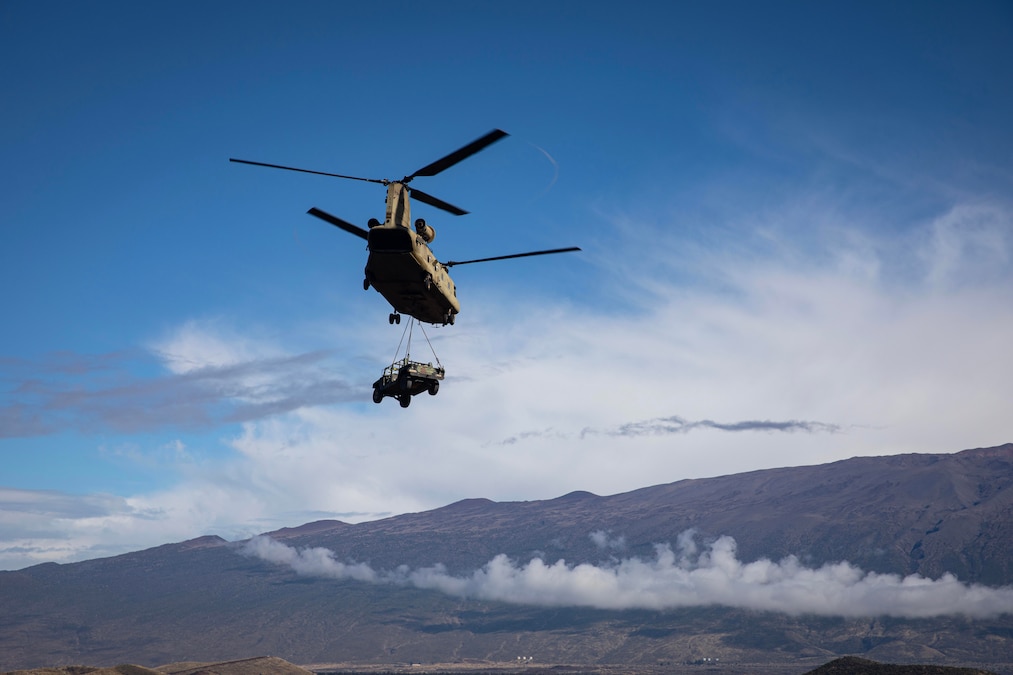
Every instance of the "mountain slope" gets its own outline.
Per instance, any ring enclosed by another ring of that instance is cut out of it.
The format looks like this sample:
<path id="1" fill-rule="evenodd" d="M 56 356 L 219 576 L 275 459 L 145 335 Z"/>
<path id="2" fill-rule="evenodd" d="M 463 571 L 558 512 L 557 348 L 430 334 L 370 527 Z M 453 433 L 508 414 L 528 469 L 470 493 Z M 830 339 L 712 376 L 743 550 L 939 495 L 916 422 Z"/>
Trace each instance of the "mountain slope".
<path id="1" fill-rule="evenodd" d="M 333 550 L 339 559 L 353 559 L 388 568 L 409 562 L 416 566 L 442 563 L 457 569 L 474 569 L 501 553 L 523 561 L 538 553 L 548 560 L 597 561 L 604 553 L 587 535 L 600 530 L 623 538 L 628 554 L 650 557 L 657 543 L 674 543 L 682 532 L 693 528 L 703 540 L 725 535 L 735 538 L 742 560 L 796 556 L 814 565 L 847 560 L 869 571 L 937 577 L 948 570 L 963 580 L 1001 586 L 1013 581 L 1013 443 L 996 448 L 972 450 L 950 455 L 920 454 L 850 459 L 819 466 L 767 470 L 708 479 L 686 480 L 606 497 L 583 492 L 545 501 L 495 503 L 484 499 L 465 500 L 437 510 L 351 526 L 336 521 L 317 523 L 305 534 L 299 528 L 272 534 L 294 546 L 322 546 Z"/>
<path id="2" fill-rule="evenodd" d="M 541 663 L 660 664 L 719 657 L 723 663 L 780 664 L 782 672 L 804 672 L 840 655 L 855 654 L 881 661 L 960 664 L 1013 662 L 1013 615 L 974 619 L 954 616 L 921 619 L 820 617 L 707 606 L 651 610 L 610 610 L 565 606 L 551 607 L 458 597 L 401 583 L 375 583 L 300 575 L 291 568 L 242 554 L 243 544 L 204 537 L 125 555 L 65 565 L 46 564 L 0 575 L 0 670 L 83 663 L 215 662 L 268 653 L 295 663 L 357 662 L 374 664 L 475 659 L 501 662 L 532 654 Z M 674 483 L 606 497 L 579 492 L 547 501 L 500 503 L 475 498 L 434 510 L 355 525 L 325 521 L 277 531 L 271 538 L 295 551 L 308 547 L 327 547 L 336 561 L 368 563 L 373 570 L 418 569 L 442 562 L 448 573 L 470 574 L 502 553 L 520 564 L 538 555 L 549 564 L 564 557 L 569 564 L 615 562 L 617 558 L 652 558 L 657 543 L 673 543 L 690 528 L 701 543 L 726 535 L 736 538 L 741 561 L 796 555 L 809 568 L 844 559 L 866 570 L 937 577 L 948 570 L 966 582 L 1011 584 L 1013 443 L 1000 447 L 953 454 L 860 458 L 819 466 L 782 469 Z"/>

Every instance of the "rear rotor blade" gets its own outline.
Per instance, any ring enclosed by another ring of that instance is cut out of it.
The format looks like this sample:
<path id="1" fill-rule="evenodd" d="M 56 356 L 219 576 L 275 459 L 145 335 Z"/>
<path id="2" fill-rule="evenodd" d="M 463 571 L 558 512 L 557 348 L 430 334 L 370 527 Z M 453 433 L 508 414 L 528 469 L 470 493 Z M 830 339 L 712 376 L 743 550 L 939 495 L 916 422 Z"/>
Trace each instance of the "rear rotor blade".
<path id="1" fill-rule="evenodd" d="M 466 215 L 468 212 L 458 207 L 443 201 L 426 193 L 411 187 L 409 190 L 412 197 L 418 201 L 425 203 L 448 212 L 454 215 Z"/>
<path id="2" fill-rule="evenodd" d="M 546 250 L 500 256 L 464 261 L 450 261 L 443 264 L 447 267 L 458 265 L 492 261 L 541 255 L 554 254 L 582 250 L 578 247 L 567 247 L 558 249 Z"/>
<path id="3" fill-rule="evenodd" d="M 368 231 L 364 229 L 321 210 L 313 206 L 307 213 L 323 220 L 341 229 L 365 240 L 368 236 Z"/>
<path id="4" fill-rule="evenodd" d="M 505 131 L 495 129 L 484 136 L 461 148 L 405 177 L 402 182 L 406 183 L 417 176 L 433 176 L 458 163 L 508 135 Z"/>
<path id="5" fill-rule="evenodd" d="M 386 184 L 388 181 L 339 174 L 305 169 L 240 159 L 230 158 L 230 162 L 240 163 L 252 165 L 293 171 L 333 177 L 377 183 Z"/>

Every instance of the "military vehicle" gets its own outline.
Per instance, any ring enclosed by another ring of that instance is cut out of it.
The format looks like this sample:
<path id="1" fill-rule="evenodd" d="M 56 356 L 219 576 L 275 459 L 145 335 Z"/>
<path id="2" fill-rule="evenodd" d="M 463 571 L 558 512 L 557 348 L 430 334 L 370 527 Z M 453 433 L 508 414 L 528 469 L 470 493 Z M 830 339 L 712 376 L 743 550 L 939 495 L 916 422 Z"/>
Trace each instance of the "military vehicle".
<path id="1" fill-rule="evenodd" d="M 407 408 L 410 404 L 413 396 L 427 390 L 430 395 L 435 396 L 439 390 L 440 381 L 444 379 L 445 371 L 442 366 L 412 361 L 407 357 L 385 368 L 383 375 L 373 384 L 373 401 L 378 404 L 386 397 L 392 397 L 398 400 L 402 408 Z"/>
<path id="2" fill-rule="evenodd" d="M 232 158 L 232 162 L 382 184 L 387 188 L 385 220 L 381 223 L 374 218 L 368 221 L 366 230 L 313 206 L 307 213 L 367 241 L 368 252 L 363 289 L 375 288 L 394 308 L 388 318 L 391 324 L 400 323 L 402 313 L 426 323 L 446 325 L 453 324 L 461 309 L 454 282 L 449 275 L 449 268 L 458 265 L 577 251 L 580 247 L 570 247 L 497 256 L 471 260 L 439 262 L 429 246 L 435 238 L 435 229 L 420 218 L 416 220 L 412 231 L 409 197 L 454 215 L 465 215 L 467 211 L 407 185 L 415 178 L 434 176 L 507 136 L 506 132 L 496 129 L 482 137 L 398 180 L 366 178 Z"/>

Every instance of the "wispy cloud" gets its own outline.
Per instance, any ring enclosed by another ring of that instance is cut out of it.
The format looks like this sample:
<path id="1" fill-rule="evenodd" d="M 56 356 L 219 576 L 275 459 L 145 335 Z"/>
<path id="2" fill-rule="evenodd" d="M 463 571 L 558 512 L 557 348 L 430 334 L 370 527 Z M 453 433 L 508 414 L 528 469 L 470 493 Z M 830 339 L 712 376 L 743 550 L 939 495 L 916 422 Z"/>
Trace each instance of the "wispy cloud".
<path id="1" fill-rule="evenodd" d="M 110 548 L 81 531 L 80 524 L 101 520 L 120 518 L 132 512 L 131 506 L 125 498 L 106 494 L 72 495 L 56 491 L 26 490 L 0 487 L 0 558 L 8 569 L 46 561 L 73 558 L 86 549 L 94 557 L 123 551 Z"/>
<path id="2" fill-rule="evenodd" d="M 602 434 L 612 436 L 634 436 L 685 433 L 702 428 L 731 432 L 758 431 L 774 432 L 835 433 L 841 431 L 838 425 L 812 421 L 768 421 L 751 420 L 727 423 L 722 423 L 709 420 L 689 421 L 677 416 L 668 417 L 624 424 L 614 429 L 600 430 L 588 428 L 581 432 L 582 437 L 589 434 Z"/>
<path id="3" fill-rule="evenodd" d="M 210 534 L 230 539 L 246 539 L 259 533 L 322 519 L 374 519 L 390 515 L 386 513 L 338 513 L 333 511 L 305 509 L 278 510 L 263 501 L 264 488 L 253 477 L 229 486 L 227 476 L 223 475 L 216 481 L 186 483 L 160 493 L 128 497 L 106 494 L 74 494 L 52 490 L 29 490 L 0 487 L 0 568 L 16 569 L 44 562 L 72 562 L 120 554 L 139 549 Z M 299 500 L 292 500 L 293 506 L 300 506 Z"/>
<path id="4" fill-rule="evenodd" d="M 624 536 L 619 536 L 613 537 L 609 531 L 601 530 L 597 530 L 589 533 L 589 538 L 596 547 L 602 550 L 622 550 L 626 548 L 626 541 Z"/>
<path id="5" fill-rule="evenodd" d="M 904 576 L 866 572 L 845 561 L 810 569 L 791 556 L 778 562 L 762 559 L 747 563 L 738 559 L 734 539 L 724 536 L 700 549 L 690 530 L 680 535 L 675 547 L 668 543 L 655 545 L 655 559 L 626 558 L 607 565 L 551 563 L 536 557 L 522 564 L 500 554 L 469 575 L 452 575 L 443 565 L 413 569 L 403 566 L 391 571 L 378 571 L 363 563 L 337 561 L 331 551 L 321 548 L 295 549 L 264 536 L 252 539 L 240 549 L 245 554 L 288 567 L 301 575 L 411 586 L 439 591 L 457 597 L 544 606 L 572 606 L 616 610 L 641 609 L 657 610 L 714 605 L 784 613 L 850 617 L 888 616 L 914 618 L 954 615 L 982 618 L 1013 612 L 1013 587 L 994 588 L 962 583 L 949 573 L 935 580 L 916 575 Z"/>
<path id="6" fill-rule="evenodd" d="M 260 357 L 233 363 L 195 366 L 176 372 L 167 372 L 155 355 L 143 354 L 80 355 L 63 353 L 36 362 L 8 360 L 5 377 L 7 388 L 0 399 L 0 437 L 21 437 L 45 435 L 66 431 L 131 433 L 167 429 L 198 429 L 265 418 L 308 406 L 332 404 L 356 398 L 348 381 L 329 368 L 330 352 L 315 351 L 302 354 Z"/>
<path id="7" fill-rule="evenodd" d="M 698 429 L 710 429 L 727 432 L 828 433 L 842 433 L 840 425 L 822 422 L 793 420 L 784 421 L 750 420 L 725 423 L 710 420 L 687 420 L 679 416 L 670 416 L 625 423 L 610 427 L 586 427 L 575 433 L 568 433 L 552 428 L 522 432 L 497 442 L 496 445 L 512 445 L 536 439 L 551 439 L 562 440 L 577 439 L 584 440 L 590 437 L 636 438 L 642 436 L 661 436 L 677 434 L 685 434 Z"/>
<path id="8" fill-rule="evenodd" d="M 1013 256 L 1013 216 L 1009 211 L 993 204 L 975 204 L 960 204 L 933 222 L 930 236 L 918 246 L 917 253 L 923 265 L 926 282 L 933 289 L 963 288 L 996 278 L 1006 277 L 1009 273 L 1010 261 Z"/>

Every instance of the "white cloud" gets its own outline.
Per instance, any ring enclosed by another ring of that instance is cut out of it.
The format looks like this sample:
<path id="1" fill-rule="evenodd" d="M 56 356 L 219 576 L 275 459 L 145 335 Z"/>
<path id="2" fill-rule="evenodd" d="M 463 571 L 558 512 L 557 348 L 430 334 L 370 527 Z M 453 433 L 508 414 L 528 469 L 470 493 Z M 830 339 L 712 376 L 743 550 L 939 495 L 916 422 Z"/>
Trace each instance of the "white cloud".
<path id="1" fill-rule="evenodd" d="M 206 369 L 221 368 L 259 360 L 286 356 L 285 351 L 265 338 L 257 339 L 237 329 L 224 319 L 219 317 L 200 321 L 191 319 L 152 344 L 152 351 L 159 355 L 170 373 L 183 374 Z"/>
<path id="2" fill-rule="evenodd" d="M 500 555 L 469 575 L 451 575 L 443 565 L 414 569 L 402 566 L 392 571 L 378 571 L 362 563 L 342 563 L 328 550 L 320 548 L 295 549 L 266 537 L 254 538 L 240 549 L 246 554 L 289 567 L 301 575 L 403 585 L 435 590 L 458 597 L 542 606 L 576 606 L 615 610 L 640 609 L 658 610 L 715 605 L 792 614 L 853 617 L 887 616 L 917 618 L 953 615 L 982 618 L 1013 612 L 1013 587 L 994 588 L 962 583 L 950 574 L 935 580 L 916 575 L 904 576 L 868 573 L 844 561 L 809 569 L 792 556 L 777 562 L 761 559 L 746 564 L 737 558 L 735 540 L 724 535 L 699 552 L 690 530 L 680 536 L 675 550 L 668 544 L 657 545 L 655 559 L 626 558 L 607 565 L 548 563 L 539 557 L 522 564 Z"/>
<path id="3" fill-rule="evenodd" d="M 47 491 L 0 488 L 0 560 L 8 570 L 43 562 L 71 560 L 123 552 L 115 543 L 124 539 L 144 545 L 154 545 L 165 542 L 137 537 L 137 529 L 132 526 L 128 532 L 112 528 L 119 524 L 131 525 L 143 519 L 143 514 L 136 512 L 127 499 L 108 494 L 74 495 L 53 491 Z"/>
<path id="4" fill-rule="evenodd" d="M 622 550 L 626 548 L 625 536 L 612 537 L 610 532 L 603 530 L 597 530 L 590 533 L 589 537 L 596 547 L 602 550 Z"/>
<path id="5" fill-rule="evenodd" d="M 1008 277 L 1010 261 L 1013 250 L 1013 216 L 1007 211 L 992 205 L 974 204 L 957 206 L 933 222 L 930 238 L 921 245 L 919 252 L 926 270 L 927 280 L 931 288 L 944 288 L 961 287 L 1000 277 Z"/>
<path id="6" fill-rule="evenodd" d="M 360 581 L 375 582 L 379 580 L 381 575 L 364 563 L 356 563 L 346 564 L 335 560 L 333 553 L 327 549 L 319 548 L 296 549 L 280 543 L 266 536 L 257 536 L 246 543 L 242 549 L 244 553 L 273 563 L 287 565 L 299 574 L 309 576 L 319 576 L 340 579 L 352 579 Z"/>

